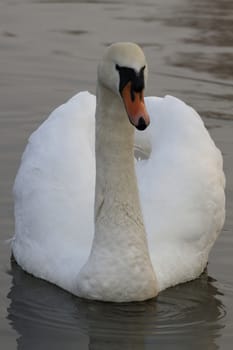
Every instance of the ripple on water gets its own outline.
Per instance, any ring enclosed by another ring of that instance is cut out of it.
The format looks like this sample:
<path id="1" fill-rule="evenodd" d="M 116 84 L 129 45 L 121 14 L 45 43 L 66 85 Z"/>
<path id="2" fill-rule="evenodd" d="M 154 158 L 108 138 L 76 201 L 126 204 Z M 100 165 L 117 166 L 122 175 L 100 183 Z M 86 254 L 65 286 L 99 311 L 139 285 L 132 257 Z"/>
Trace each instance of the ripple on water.
<path id="1" fill-rule="evenodd" d="M 107 349 L 107 344 L 116 342 L 120 344 L 139 344 L 143 343 L 156 344 L 170 344 L 181 341 L 184 346 L 193 341 L 203 347 L 207 344 L 215 344 L 215 340 L 219 335 L 219 330 L 225 326 L 222 320 L 225 316 L 224 306 L 221 301 L 222 294 L 218 291 L 214 281 L 204 273 L 198 280 L 171 288 L 163 292 L 156 298 L 145 302 L 131 303 L 105 303 L 85 300 L 77 298 L 55 286 L 26 274 L 16 264 L 12 263 L 13 284 L 8 296 L 11 301 L 8 311 L 8 318 L 21 336 L 19 342 L 24 343 L 33 333 L 33 339 L 42 339 L 43 344 L 47 344 L 49 338 L 56 336 L 59 342 L 66 339 L 72 339 L 78 342 L 83 336 L 88 338 L 92 349 L 98 348 L 97 345 L 101 343 L 101 348 Z M 227 293 L 232 295 L 232 288 L 228 287 Z"/>

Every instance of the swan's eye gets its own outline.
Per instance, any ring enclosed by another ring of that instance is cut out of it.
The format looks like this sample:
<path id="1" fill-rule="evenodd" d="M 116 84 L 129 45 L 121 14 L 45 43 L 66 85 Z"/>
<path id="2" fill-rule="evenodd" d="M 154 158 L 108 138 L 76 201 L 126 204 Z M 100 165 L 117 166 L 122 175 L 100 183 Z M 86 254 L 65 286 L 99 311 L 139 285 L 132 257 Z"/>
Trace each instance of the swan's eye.
<path id="1" fill-rule="evenodd" d="M 121 93 L 126 85 L 130 82 L 131 82 L 132 94 L 132 99 L 134 98 L 133 95 L 134 92 L 140 92 L 144 89 L 145 85 L 144 80 L 144 72 L 145 66 L 142 67 L 139 72 L 137 72 L 132 68 L 126 67 L 122 67 L 117 64 L 115 65 L 116 69 L 119 73 L 120 78 L 119 91 Z"/>

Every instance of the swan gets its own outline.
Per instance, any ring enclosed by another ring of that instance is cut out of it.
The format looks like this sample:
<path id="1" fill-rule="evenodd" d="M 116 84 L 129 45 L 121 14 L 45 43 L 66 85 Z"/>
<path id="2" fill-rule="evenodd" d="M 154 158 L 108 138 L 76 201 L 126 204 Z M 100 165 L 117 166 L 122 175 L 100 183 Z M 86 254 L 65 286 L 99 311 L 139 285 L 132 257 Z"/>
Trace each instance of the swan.
<path id="1" fill-rule="evenodd" d="M 107 48 L 98 66 L 97 97 L 87 92 L 80 92 L 55 110 L 31 136 L 24 152 L 14 185 L 15 234 L 12 240 L 12 252 L 17 263 L 28 273 L 55 284 L 79 297 L 105 301 L 122 302 L 146 300 L 153 297 L 166 288 L 197 278 L 206 266 L 209 252 L 222 228 L 225 216 L 225 181 L 221 153 L 215 145 L 197 112 L 180 100 L 172 96 L 143 98 L 148 72 L 146 59 L 140 47 L 132 43 L 116 43 Z M 137 147 L 148 154 L 148 158 L 135 161 L 133 149 Z"/>

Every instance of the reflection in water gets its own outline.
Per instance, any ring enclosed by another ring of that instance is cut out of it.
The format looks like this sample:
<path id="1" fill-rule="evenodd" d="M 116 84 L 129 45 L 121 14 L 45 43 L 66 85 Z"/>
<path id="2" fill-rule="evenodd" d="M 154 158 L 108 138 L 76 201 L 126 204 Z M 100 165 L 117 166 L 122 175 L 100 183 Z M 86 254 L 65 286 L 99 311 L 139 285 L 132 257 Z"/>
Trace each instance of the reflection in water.
<path id="1" fill-rule="evenodd" d="M 13 283 L 9 294 L 10 304 L 8 311 L 8 319 L 19 335 L 18 342 L 19 349 L 129 349 L 215 349 L 218 342 L 224 349 L 232 347 L 232 281 L 232 187 L 232 124 L 222 119 L 233 119 L 232 97 L 233 0 L 145 0 L 141 1 L 101 0 L 3 0 L 0 5 L 0 17 L 1 21 L 0 42 L 2 64 L 0 65 L 1 105 L 0 117 L 1 121 L 0 154 L 2 174 L 1 179 L 1 225 L 2 239 L 8 239 L 13 229 L 12 203 L 10 199 L 13 180 L 27 137 L 43 119 L 50 109 L 79 90 L 88 89 L 95 91 L 96 66 L 104 45 L 113 41 L 126 40 L 138 42 L 144 48 L 150 67 L 148 94 L 159 95 L 172 94 L 191 104 L 203 116 L 219 118 L 206 120 L 217 143 L 223 151 L 227 180 L 228 210 L 224 234 L 219 239 L 210 259 L 212 272 L 224 285 L 228 284 L 229 288 L 221 287 L 225 295 L 220 297 L 215 282 L 204 275 L 198 280 L 163 292 L 158 298 L 144 303 L 117 305 L 86 301 L 76 298 L 56 287 L 25 274 L 13 263 L 12 269 Z M 9 258 L 4 246 L 0 244 L 0 256 L 1 266 L 5 266 Z M 5 279 L 1 279 L 1 288 L 7 290 L 8 286 Z M 8 348 L 6 340 L 1 339 L 1 348 Z M 228 311 L 225 318 L 223 307 L 219 299 Z M 1 335 L 5 332 L 0 319 Z M 139 158 L 146 157 L 137 150 Z"/>
<path id="2" fill-rule="evenodd" d="M 225 79 L 233 79 L 233 53 L 228 52 L 216 53 L 216 54 L 204 52 L 179 52 L 178 54 L 174 55 L 174 57 L 168 60 L 172 65 L 179 67 L 184 67 L 189 68 L 195 71 L 201 71 L 210 73 L 218 78 Z"/>
<path id="3" fill-rule="evenodd" d="M 196 28 L 200 34 L 187 41 L 190 43 L 197 43 L 203 45 L 233 47 L 233 42 L 232 29 L 233 21 L 232 13 L 233 11 L 233 2 L 230 0 L 189 0 L 177 7 L 176 15 L 167 20 L 167 24 L 171 26 L 189 28 Z"/>
<path id="4" fill-rule="evenodd" d="M 233 23 L 233 2 L 230 0 L 194 0 L 196 1 L 188 0 L 189 7 L 186 3 L 174 8 L 174 16 L 164 19 L 167 26 L 176 27 L 192 28 L 194 31 L 191 37 L 183 38 L 183 42 L 187 44 L 187 52 L 179 52 L 171 58 L 168 58 L 168 62 L 178 67 L 189 68 L 198 72 L 207 72 L 218 78 L 225 79 L 233 79 L 233 37 L 232 33 Z M 197 49 L 197 43 L 199 46 Z"/>
<path id="5" fill-rule="evenodd" d="M 144 302 L 119 304 L 96 302 L 79 299 L 48 283 L 32 277 L 21 270 L 13 261 L 12 270 L 13 278 L 11 291 L 8 296 L 11 301 L 8 311 L 8 317 L 13 327 L 19 333 L 18 344 L 18 349 L 48 349 L 52 346 L 57 349 L 64 349 L 69 343 L 69 349 L 75 349 L 79 348 L 92 350 L 101 349 L 154 349 L 156 345 L 163 345 L 167 349 L 186 349 L 195 343 L 195 348 L 202 349 L 217 349 L 216 340 L 220 335 L 220 330 L 223 326 L 220 319 L 224 316 L 223 306 L 218 297 L 219 293 L 212 280 L 205 274 L 198 280 L 170 289 L 160 294 L 159 298 Z"/>

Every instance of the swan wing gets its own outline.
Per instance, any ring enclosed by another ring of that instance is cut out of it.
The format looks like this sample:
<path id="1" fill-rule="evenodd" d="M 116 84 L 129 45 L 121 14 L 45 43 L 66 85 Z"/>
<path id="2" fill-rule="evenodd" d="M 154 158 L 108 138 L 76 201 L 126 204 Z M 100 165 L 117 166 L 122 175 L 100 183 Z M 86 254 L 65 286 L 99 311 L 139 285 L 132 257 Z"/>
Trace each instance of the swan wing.
<path id="1" fill-rule="evenodd" d="M 139 140 L 136 136 L 136 143 L 150 151 L 150 158 L 136 162 L 136 167 L 141 204 L 146 228 L 151 259 L 159 282 L 160 290 L 172 285 L 197 277 L 205 268 L 210 250 L 222 228 L 225 216 L 225 197 L 224 193 L 225 179 L 222 167 L 222 155 L 214 143 L 196 111 L 177 98 L 170 96 L 164 98 L 146 97 L 146 105 L 151 118 L 151 126 Z"/>
<path id="2" fill-rule="evenodd" d="M 72 291 L 73 285 L 80 269 L 88 257 L 93 237 L 93 230 L 95 171 L 94 135 L 95 131 L 95 110 L 96 102 L 95 97 L 87 92 L 83 92 L 76 95 L 66 103 L 54 110 L 49 117 L 31 136 L 22 158 L 20 167 L 14 184 L 15 214 L 15 234 L 12 244 L 13 253 L 18 263 L 27 271 L 37 276 L 57 284 L 64 288 Z"/>

